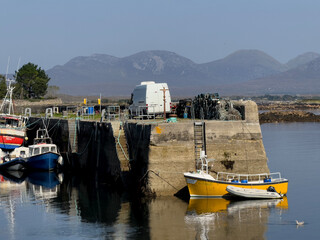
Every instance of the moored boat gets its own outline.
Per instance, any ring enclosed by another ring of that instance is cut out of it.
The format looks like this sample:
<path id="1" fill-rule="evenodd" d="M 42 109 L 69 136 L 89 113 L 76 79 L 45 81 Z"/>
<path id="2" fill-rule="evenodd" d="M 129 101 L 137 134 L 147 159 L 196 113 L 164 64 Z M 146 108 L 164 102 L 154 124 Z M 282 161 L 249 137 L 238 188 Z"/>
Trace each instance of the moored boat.
<path id="1" fill-rule="evenodd" d="M 232 186 L 227 186 L 226 191 L 227 189 L 227 192 L 236 197 L 246 198 L 255 199 L 278 199 L 283 198 L 283 194 L 276 192 L 274 188 L 272 187 L 270 187 L 266 190 L 257 189 L 253 188 L 244 188 Z"/>
<path id="2" fill-rule="evenodd" d="M 0 170 L 5 171 L 22 171 L 26 169 L 26 157 L 29 151 L 28 148 L 24 147 L 19 147 L 10 152 L 4 151 L 0 149 Z"/>
<path id="3" fill-rule="evenodd" d="M 0 115 L 0 148 L 4 150 L 11 150 L 21 146 L 23 143 L 26 136 L 26 130 L 23 121 L 18 117 L 12 116 Z"/>
<path id="4" fill-rule="evenodd" d="M 58 163 L 62 165 L 62 157 L 58 151 L 56 144 L 53 144 L 52 140 L 49 136 L 47 130 L 48 129 L 38 129 L 37 132 L 36 138 L 34 140 L 34 144 L 29 146 L 29 155 L 27 159 L 27 164 L 28 168 L 33 169 L 49 171 L 54 170 L 58 167 Z"/>
<path id="5" fill-rule="evenodd" d="M 12 95 L 14 87 L 11 86 L 12 80 L 6 80 L 9 82 L 7 86 L 7 92 L 4 98 L 0 107 L 0 148 L 4 150 L 11 150 L 15 148 L 20 147 L 23 143 L 26 136 L 26 118 L 21 116 L 14 115 L 13 104 L 12 99 Z"/>
<path id="6" fill-rule="evenodd" d="M 26 160 L 23 158 L 19 157 L 14 159 L 6 161 L 4 160 L 0 165 L 0 170 L 11 171 L 22 171 L 26 169 Z"/>
<path id="7" fill-rule="evenodd" d="M 211 176 L 213 175 L 208 174 L 207 161 L 206 154 L 205 156 L 203 152 L 201 156 L 202 165 L 202 169 L 195 172 L 188 172 L 183 174 L 186 180 L 189 191 L 190 197 L 225 197 L 230 196 L 227 190 L 227 186 L 232 186 L 240 188 L 251 189 L 253 188 L 263 190 L 267 190 L 270 186 L 274 187 L 275 191 L 284 195 L 287 194 L 288 184 L 288 179 L 282 178 L 280 172 L 274 173 L 246 174 L 227 173 L 221 172 L 217 173 L 216 177 Z"/>
<path id="8" fill-rule="evenodd" d="M 58 160 L 60 156 L 60 155 L 57 150 L 57 146 L 54 144 L 37 144 L 35 145 L 30 145 L 29 147 L 30 151 L 30 155 L 27 160 L 27 166 L 32 169 L 45 170 L 51 171 L 52 170 L 56 169 L 58 165 Z"/>

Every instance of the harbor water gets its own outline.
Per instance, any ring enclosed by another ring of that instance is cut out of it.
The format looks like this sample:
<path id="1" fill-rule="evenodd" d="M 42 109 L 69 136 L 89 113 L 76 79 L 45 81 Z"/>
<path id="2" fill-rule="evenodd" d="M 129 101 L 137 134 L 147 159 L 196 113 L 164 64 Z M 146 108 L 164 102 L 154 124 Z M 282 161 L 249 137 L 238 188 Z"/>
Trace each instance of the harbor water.
<path id="1" fill-rule="evenodd" d="M 66 176 L 53 173 L 35 172 L 27 174 L 15 174 L 2 173 L 0 177 L 0 239 L 93 239 L 246 239 L 317 239 L 320 232 L 320 216 L 319 201 L 320 193 L 317 185 L 320 167 L 320 123 L 283 123 L 279 124 L 265 124 L 261 125 L 264 145 L 269 160 L 268 164 L 271 171 L 280 171 L 284 177 L 289 179 L 288 196 L 282 200 L 259 200 L 231 201 L 223 199 L 195 199 L 187 201 L 174 197 L 160 197 L 148 200 L 137 200 L 134 194 L 123 192 L 90 182 L 85 181 L 79 176 Z M 304 221 L 305 225 L 297 226 L 295 220 Z"/>

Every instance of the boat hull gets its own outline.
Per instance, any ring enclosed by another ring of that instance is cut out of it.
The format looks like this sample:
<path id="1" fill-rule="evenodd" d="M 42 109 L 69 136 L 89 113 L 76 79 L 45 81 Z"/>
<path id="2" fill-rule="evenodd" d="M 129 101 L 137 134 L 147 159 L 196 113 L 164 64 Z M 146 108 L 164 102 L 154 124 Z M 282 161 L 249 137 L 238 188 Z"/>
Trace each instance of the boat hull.
<path id="1" fill-rule="evenodd" d="M 50 171 L 56 169 L 58 164 L 58 159 L 60 155 L 56 153 L 50 152 L 46 152 L 48 153 L 45 153 L 29 157 L 27 161 L 27 164 L 28 168 L 33 169 L 48 171 Z"/>
<path id="2" fill-rule="evenodd" d="M 9 150 L 14 149 L 21 146 L 23 143 L 25 136 L 25 130 L 21 129 L 16 129 L 0 128 L 0 148 L 5 150 Z"/>
<path id="3" fill-rule="evenodd" d="M 236 197 L 254 199 L 279 199 L 283 198 L 283 195 L 276 192 L 271 192 L 267 190 L 263 190 L 254 188 L 246 188 L 236 187 L 228 185 L 226 189 L 230 194 Z"/>
<path id="4" fill-rule="evenodd" d="M 14 159 L 0 164 L 0 168 L 1 170 L 12 171 L 22 171 L 26 169 L 26 161 L 24 159 L 20 158 L 16 158 Z"/>
<path id="5" fill-rule="evenodd" d="M 283 181 L 260 183 L 237 183 L 221 181 L 216 180 L 211 177 L 209 180 L 205 175 L 194 173 L 185 173 L 184 176 L 186 180 L 189 191 L 191 197 L 217 197 L 230 196 L 226 189 L 228 186 L 232 186 L 244 188 L 253 188 L 257 189 L 266 190 L 268 187 L 273 186 L 277 192 L 285 195 L 287 193 L 288 185 L 288 180 L 284 179 Z"/>

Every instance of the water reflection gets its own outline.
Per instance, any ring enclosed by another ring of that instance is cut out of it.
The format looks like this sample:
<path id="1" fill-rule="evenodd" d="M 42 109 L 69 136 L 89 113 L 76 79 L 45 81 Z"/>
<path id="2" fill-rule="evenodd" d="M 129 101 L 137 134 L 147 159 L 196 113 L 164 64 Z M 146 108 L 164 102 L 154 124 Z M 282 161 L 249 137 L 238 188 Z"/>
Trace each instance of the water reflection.
<path id="1" fill-rule="evenodd" d="M 288 208 L 288 202 L 286 197 L 282 199 L 258 200 L 231 201 L 223 198 L 217 199 L 190 199 L 185 218 L 185 222 L 195 230 L 196 234 L 195 239 L 263 239 L 267 229 L 267 226 L 270 210 L 276 208 L 282 210 L 278 213 L 281 215 L 281 211 Z"/>
<path id="2" fill-rule="evenodd" d="M 61 173 L 57 174 L 56 172 L 29 172 L 27 176 L 26 181 L 34 185 L 41 186 L 42 186 L 49 189 L 52 188 L 53 188 L 62 183 L 63 179 L 63 174 Z"/>
<path id="3" fill-rule="evenodd" d="M 13 239 L 21 237 L 23 229 L 27 232 L 32 230 L 32 237 L 25 236 L 24 239 L 33 239 L 35 235 L 41 234 L 46 231 L 49 238 L 60 237 L 61 233 L 88 237 L 95 236 L 108 238 L 114 238 L 125 239 L 129 238 L 140 239 L 149 239 L 149 201 L 144 202 L 135 200 L 128 195 L 98 184 L 94 181 L 86 181 L 80 176 L 67 176 L 63 178 L 63 175 L 52 172 L 30 172 L 26 173 L 12 172 L 0 173 L 0 224 L 9 226 L 2 234 L 6 239 Z M 26 219 L 29 219 L 30 211 L 32 213 L 34 224 L 29 221 L 25 224 Z M 64 231 L 51 231 L 58 228 L 64 229 Z M 38 229 L 42 229 L 39 233 L 35 228 L 36 224 Z M 9 217 L 1 218 L 2 213 Z M 51 217 L 42 217 L 51 213 Z M 67 228 L 68 223 L 73 228 Z M 18 214 L 16 210 L 17 206 L 19 207 Z M 86 229 L 85 233 L 82 229 Z"/>
<path id="4" fill-rule="evenodd" d="M 7 181 L 11 182 L 22 183 L 25 179 L 27 174 L 25 173 L 27 172 L 19 171 L 0 171 L 0 174 L 1 182 L 5 182 Z"/>
<path id="5" fill-rule="evenodd" d="M 64 176 L 54 173 L 43 172 L 21 173 L 16 172 L 0 175 L 0 225 L 5 227 L 0 235 L 5 239 L 53 239 L 74 236 L 70 239 L 85 239 L 89 238 L 110 239 L 204 239 L 263 239 L 267 229 L 269 216 L 272 209 L 278 209 L 282 211 L 288 208 L 287 198 L 281 200 L 245 201 L 232 201 L 224 199 L 192 199 L 188 202 L 172 197 L 158 197 L 157 199 L 142 201 L 127 193 L 114 190 L 103 185 L 99 185 L 94 181 L 86 181 L 80 176 Z"/>

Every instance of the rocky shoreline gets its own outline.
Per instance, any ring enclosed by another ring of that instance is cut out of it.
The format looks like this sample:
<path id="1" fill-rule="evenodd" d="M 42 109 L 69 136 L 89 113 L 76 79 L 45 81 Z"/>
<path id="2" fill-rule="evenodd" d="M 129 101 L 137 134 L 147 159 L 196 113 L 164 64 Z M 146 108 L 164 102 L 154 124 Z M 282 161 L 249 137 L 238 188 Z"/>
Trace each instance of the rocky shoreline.
<path id="1" fill-rule="evenodd" d="M 268 112 L 264 112 L 259 114 L 259 120 L 260 124 L 266 123 L 287 122 L 320 122 L 320 115 L 316 115 L 316 114 L 304 111 L 272 111 Z"/>
<path id="2" fill-rule="evenodd" d="M 286 102 L 280 101 L 273 101 L 271 102 L 257 102 L 257 103 L 259 110 L 299 110 L 316 109 L 320 109 L 320 103 L 314 102 L 300 102 L 290 101 Z"/>

